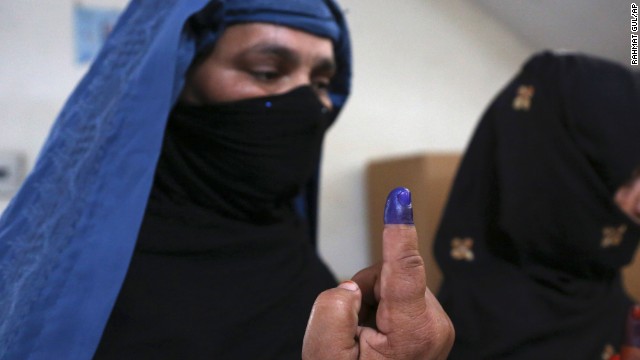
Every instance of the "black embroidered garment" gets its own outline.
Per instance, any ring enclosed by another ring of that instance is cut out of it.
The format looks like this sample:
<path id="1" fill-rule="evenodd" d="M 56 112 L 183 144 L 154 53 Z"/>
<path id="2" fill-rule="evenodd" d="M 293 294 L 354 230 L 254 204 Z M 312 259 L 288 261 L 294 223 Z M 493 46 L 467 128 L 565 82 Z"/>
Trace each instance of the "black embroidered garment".
<path id="1" fill-rule="evenodd" d="M 640 239 L 640 227 L 622 213 L 613 202 L 614 194 L 640 164 L 640 76 L 616 64 L 582 55 L 561 55 L 542 53 L 529 60 L 518 75 L 498 96 L 485 113 L 477 128 L 459 169 L 436 237 L 435 252 L 445 278 L 439 296 L 456 329 L 456 342 L 450 359 L 601 359 L 604 349 L 620 346 L 629 299 L 622 289 L 619 269 L 631 260 Z"/>

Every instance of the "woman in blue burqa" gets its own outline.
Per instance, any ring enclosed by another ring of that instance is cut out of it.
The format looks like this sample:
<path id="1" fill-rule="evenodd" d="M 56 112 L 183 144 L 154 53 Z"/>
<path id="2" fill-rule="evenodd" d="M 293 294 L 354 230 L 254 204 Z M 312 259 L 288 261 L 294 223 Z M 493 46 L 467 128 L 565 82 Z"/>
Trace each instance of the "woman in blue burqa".
<path id="1" fill-rule="evenodd" d="M 450 359 L 606 359 L 622 346 L 626 319 L 632 301 L 623 289 L 620 269 L 631 261 L 640 240 L 640 116 L 640 74 L 615 63 L 583 54 L 560 54 L 545 52 L 533 57 L 490 105 L 479 124 L 461 164 L 436 238 L 435 254 L 444 274 L 444 281 L 438 297 L 456 327 L 456 341 Z"/>
<path id="2" fill-rule="evenodd" d="M 0 359 L 149 359 L 299 359 L 306 322 L 315 297 L 336 282 L 319 257 L 314 246 L 319 164 L 323 134 L 341 110 L 349 92 L 351 66 L 349 36 L 340 10 L 332 0 L 240 0 L 234 1 L 158 0 L 131 2 L 93 65 L 63 108 L 29 177 L 4 213 L 0 225 Z"/>

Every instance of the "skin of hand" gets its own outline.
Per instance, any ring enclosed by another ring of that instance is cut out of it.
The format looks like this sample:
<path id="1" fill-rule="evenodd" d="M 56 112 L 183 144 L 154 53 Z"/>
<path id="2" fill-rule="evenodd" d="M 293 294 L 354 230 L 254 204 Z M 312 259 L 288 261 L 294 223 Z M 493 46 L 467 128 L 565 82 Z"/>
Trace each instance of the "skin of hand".
<path id="1" fill-rule="evenodd" d="M 621 351 L 619 359 L 622 360 L 640 360 L 640 350 L 639 348 L 631 347 L 623 347 Z"/>
<path id="2" fill-rule="evenodd" d="M 636 304 L 630 309 L 627 321 L 626 338 L 625 343 L 621 349 L 619 360 L 640 360 L 640 304 Z"/>
<path id="3" fill-rule="evenodd" d="M 427 289 L 424 262 L 418 251 L 418 238 L 414 224 L 386 224 L 383 233 L 383 259 L 381 263 L 358 272 L 352 279 L 320 294 L 314 304 L 305 335 L 302 358 L 306 360 L 389 359 L 401 360 L 416 359 L 446 359 L 454 342 L 455 334 L 452 323 L 433 294 Z"/>
<path id="4" fill-rule="evenodd" d="M 640 169 L 637 169 L 632 177 L 632 179 L 618 189 L 614 197 L 615 202 L 625 214 L 629 216 L 632 220 L 638 224 L 640 224 Z M 624 360 L 640 360 L 640 348 L 633 346 L 623 346 L 620 354 L 616 355 L 617 359 Z M 633 317 L 630 317 L 630 321 L 638 322 L 640 318 L 640 305 L 636 305 L 633 310 Z M 640 334 L 635 333 L 630 335 L 635 342 L 640 342 L 638 338 Z"/>
<path id="5" fill-rule="evenodd" d="M 619 206 L 621 210 L 637 223 L 640 224 L 640 171 L 637 171 L 636 174 L 631 181 L 620 187 L 617 191 L 614 198 L 615 203 Z"/>

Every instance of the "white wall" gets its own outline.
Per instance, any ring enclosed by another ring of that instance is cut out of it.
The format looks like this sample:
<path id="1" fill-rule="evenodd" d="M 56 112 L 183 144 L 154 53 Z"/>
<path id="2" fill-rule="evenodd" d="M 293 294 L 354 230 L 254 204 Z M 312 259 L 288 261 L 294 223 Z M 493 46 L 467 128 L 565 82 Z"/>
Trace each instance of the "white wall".
<path id="1" fill-rule="evenodd" d="M 0 151 L 19 151 L 26 154 L 29 168 L 32 166 L 53 122 L 65 101 L 89 66 L 75 64 L 72 26 L 73 2 L 69 0 L 21 0 L 21 1 L 0 1 Z M 126 6 L 127 0 L 83 0 L 82 4 L 118 8 Z M 4 209 L 9 201 L 5 199 L 0 199 L 0 212 Z"/>
<path id="2" fill-rule="evenodd" d="M 463 151 L 476 123 L 489 102 L 515 73 L 532 50 L 472 5 L 472 1 L 456 0 L 439 1 L 435 0 L 342 0 L 341 4 L 348 10 L 354 46 L 355 68 L 354 92 L 344 113 L 328 135 L 325 148 L 321 204 L 320 251 L 339 277 L 349 277 L 359 269 L 369 265 L 369 258 L 364 174 L 366 163 L 372 159 L 429 151 Z"/>
<path id="3" fill-rule="evenodd" d="M 0 61 L 0 151 L 9 150 L 18 150 L 26 153 L 30 167 L 57 111 L 79 77 L 82 70 L 71 67 L 71 6 L 62 6 L 54 1 L 27 1 L 11 2 L 5 1 L 0 4 Z M 6 199 L 1 199 L 0 208 L 6 206 Z"/>
<path id="4" fill-rule="evenodd" d="M 325 147 L 321 201 L 320 251 L 339 277 L 348 277 L 361 268 L 369 265 L 364 180 L 364 167 L 370 159 L 434 150 L 462 150 L 484 108 L 495 94 L 514 74 L 532 50 L 465 0 L 401 0 L 342 0 L 341 4 L 347 9 L 353 38 L 355 63 L 354 93 L 341 117 L 329 133 Z M 0 1 L 0 147 L 0 151 L 8 149 L 25 151 L 31 166 L 51 124 L 67 97 L 87 67 L 74 65 L 71 20 L 73 2 L 61 0 Z M 122 5 L 126 0 L 92 0 L 91 5 Z M 0 211 L 7 203 L 0 201 Z"/>

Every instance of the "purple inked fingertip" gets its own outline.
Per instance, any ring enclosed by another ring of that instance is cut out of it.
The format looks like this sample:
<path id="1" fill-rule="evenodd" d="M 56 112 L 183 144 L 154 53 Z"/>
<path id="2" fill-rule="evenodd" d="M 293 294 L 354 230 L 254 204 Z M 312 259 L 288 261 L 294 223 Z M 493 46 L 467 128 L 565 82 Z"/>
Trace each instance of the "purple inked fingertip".
<path id="1" fill-rule="evenodd" d="M 411 193 L 406 187 L 399 187 L 392 190 L 387 197 L 384 213 L 384 224 L 402 224 L 413 225 L 413 214 L 411 198 Z"/>

